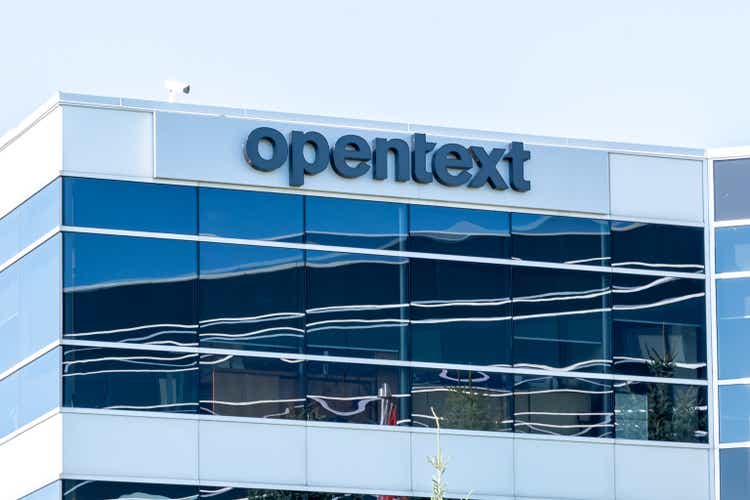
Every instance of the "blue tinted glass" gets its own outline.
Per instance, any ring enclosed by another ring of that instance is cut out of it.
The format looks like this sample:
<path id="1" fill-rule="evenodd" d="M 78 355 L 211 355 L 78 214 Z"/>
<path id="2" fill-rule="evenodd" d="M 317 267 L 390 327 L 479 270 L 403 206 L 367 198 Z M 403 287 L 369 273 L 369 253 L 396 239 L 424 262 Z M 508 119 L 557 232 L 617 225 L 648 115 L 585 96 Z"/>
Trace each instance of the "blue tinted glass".
<path id="1" fill-rule="evenodd" d="M 750 204 L 747 197 L 747 185 L 750 178 L 750 160 L 745 158 L 718 161 L 714 161 L 714 186 L 715 220 L 726 220 L 750 218 Z"/>
<path id="2" fill-rule="evenodd" d="M 303 391 L 302 376 L 304 372 L 304 362 L 291 360 L 220 355 L 201 355 L 200 362 L 201 370 L 200 407 L 201 413 L 216 415 L 268 418 L 305 419 L 305 396 Z"/>
<path id="3" fill-rule="evenodd" d="M 60 500 L 61 496 L 61 481 L 56 481 L 26 496 L 22 497 L 22 500 Z"/>
<path id="4" fill-rule="evenodd" d="M 613 276 L 613 295 L 614 363 L 616 373 L 666 377 L 695 378 L 706 379 L 705 296 L 705 282 L 701 280 L 617 274 Z"/>
<path id="5" fill-rule="evenodd" d="M 356 493 L 342 493 L 299 491 L 270 490 L 250 489 L 251 490 L 237 488 L 231 489 L 224 487 L 213 487 L 201 486 L 200 491 L 200 499 L 211 500 L 407 500 L 412 497 L 406 497 L 402 496 L 394 497 L 379 495 L 372 495 Z"/>
<path id="6" fill-rule="evenodd" d="M 61 314 L 60 305 L 61 290 L 60 286 L 62 262 L 61 251 L 61 236 L 57 235 L 46 242 L 5 270 L 0 275 L 0 342 L 3 347 L 0 351 L 0 373 L 42 348 L 59 339 Z"/>
<path id="7" fill-rule="evenodd" d="M 405 359 L 407 346 L 408 306 L 407 290 L 408 284 L 407 268 L 408 262 L 407 258 L 311 251 L 307 251 L 307 301 L 306 330 L 307 352 L 314 354 L 353 356 L 392 359 Z"/>
<path id="8" fill-rule="evenodd" d="M 746 385 L 727 385 L 719 387 L 719 392 L 720 442 L 725 443 L 750 441 L 750 386 Z"/>
<path id="9" fill-rule="evenodd" d="M 539 434 L 596 437 L 614 437 L 614 417 L 612 407 L 612 382 L 603 380 L 589 380 L 577 378 L 549 377 L 518 375 L 515 378 L 514 399 L 515 407 L 514 411 L 516 432 Z"/>
<path id="10" fill-rule="evenodd" d="M 78 340 L 148 343 L 166 345 L 197 345 L 196 302 L 197 243 L 185 241 L 67 233 L 64 240 L 64 275 L 65 337 Z"/>
<path id="11" fill-rule="evenodd" d="M 4 436 L 20 427 L 19 418 L 20 394 L 20 375 L 18 371 L 0 380 L 0 437 Z"/>
<path id="12" fill-rule="evenodd" d="M 510 271 L 508 266 L 487 264 L 419 259 L 411 259 L 410 265 L 411 285 L 411 325 L 412 359 L 418 361 L 511 365 L 510 302 Z"/>
<path id="13" fill-rule="evenodd" d="M 198 409 L 198 355 L 190 353 L 84 347 L 66 347 L 63 356 L 63 385 L 64 403 L 65 407 L 192 413 Z"/>
<path id="14" fill-rule="evenodd" d="M 225 244 L 200 243 L 200 279 L 199 296 L 200 344 L 207 347 L 301 352 L 304 344 L 304 252 L 300 250 Z"/>
<path id="15" fill-rule="evenodd" d="M 0 263 L 3 263 L 59 225 L 61 221 L 61 180 L 57 179 L 38 192 L 0 220 Z"/>
<path id="16" fill-rule="evenodd" d="M 716 280 L 717 308 L 718 363 L 719 377 L 725 379 L 746 377 L 750 376 L 750 366 L 747 360 L 747 354 L 750 350 L 750 279 Z"/>
<path id="17" fill-rule="evenodd" d="M 297 242 L 301 242 L 303 238 L 303 197 L 298 195 L 290 195 L 201 187 L 199 191 L 199 229 L 201 235 L 237 238 Z"/>
<path id="18" fill-rule="evenodd" d="M 329 245 L 397 250 L 403 250 L 407 232 L 407 206 L 402 204 L 357 200 L 315 197 L 306 197 L 305 206 L 305 227 L 307 243 Z"/>
<path id="19" fill-rule="evenodd" d="M 750 449 L 746 448 L 736 448 L 734 449 L 724 449 L 720 450 L 720 476 L 721 480 L 720 487 L 722 500 L 740 500 L 750 498 Z"/>
<path id="20" fill-rule="evenodd" d="M 610 275 L 605 273 L 514 267 L 512 271 L 513 303 L 513 354 L 515 366 L 528 368 L 606 371 L 610 369 L 611 348 L 610 343 Z"/>
<path id="21" fill-rule="evenodd" d="M 728 272 L 750 270 L 750 226 L 742 227 L 729 227 L 716 229 L 715 235 L 716 239 L 716 272 Z"/>
<path id="22" fill-rule="evenodd" d="M 707 387 L 672 384 L 615 381 L 615 399 L 616 437 L 622 439 L 634 439 L 658 441 L 691 442 L 706 443 L 708 438 L 707 425 Z"/>
<path id="23" fill-rule="evenodd" d="M 197 191 L 195 187 L 150 183 L 78 178 L 64 178 L 64 224 L 70 226 L 91 227 L 187 234 L 197 234 Z"/>
<path id="24" fill-rule="evenodd" d="M 197 500 L 199 495 L 197 486 L 190 486 L 155 484 L 94 481 L 63 480 L 63 500 L 90 500 L 117 499 L 192 500 Z"/>
<path id="25" fill-rule="evenodd" d="M 512 407 L 513 403 L 513 375 L 470 370 L 413 368 L 412 373 L 413 381 L 412 390 L 412 425 L 419 427 L 435 427 L 435 418 L 432 413 L 433 407 L 442 428 L 450 428 L 492 431 L 513 431 Z"/>
<path id="26" fill-rule="evenodd" d="M 407 369 L 390 366 L 321 362 L 311 361 L 306 363 L 308 419 L 318 421 L 343 422 L 382 425 L 408 425 L 410 418 L 409 402 L 410 396 L 410 383 Z"/>
<path id="27" fill-rule="evenodd" d="M 612 248 L 612 266 L 683 272 L 704 272 L 704 233 L 702 227 L 688 227 L 642 223 L 638 222 L 624 222 L 612 221 L 611 226 Z"/>
<path id="28" fill-rule="evenodd" d="M 500 212 L 417 205 L 410 205 L 409 210 L 409 228 L 408 251 L 439 253 L 500 258 L 509 258 L 509 214 Z"/>
<path id="29" fill-rule="evenodd" d="M 511 217 L 512 225 L 512 258 L 517 259 L 603 266 L 609 264 L 609 222 L 605 220 L 513 213 Z"/>

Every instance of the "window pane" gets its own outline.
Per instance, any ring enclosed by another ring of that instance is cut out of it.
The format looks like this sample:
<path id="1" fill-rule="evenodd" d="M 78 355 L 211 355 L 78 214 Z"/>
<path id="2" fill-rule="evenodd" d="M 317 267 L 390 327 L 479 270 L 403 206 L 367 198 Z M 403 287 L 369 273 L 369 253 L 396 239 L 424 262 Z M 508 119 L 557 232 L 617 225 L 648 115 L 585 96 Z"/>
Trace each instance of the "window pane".
<path id="1" fill-rule="evenodd" d="M 299 250 L 240 245 L 200 243 L 200 281 L 199 292 L 200 344 L 205 347 L 301 352 L 304 344 L 304 313 L 303 309 L 304 279 L 304 252 Z"/>
<path id="2" fill-rule="evenodd" d="M 90 227 L 188 234 L 197 234 L 197 193 L 195 187 L 150 183 L 78 178 L 64 178 L 64 225 Z"/>
<path id="3" fill-rule="evenodd" d="M 302 378 L 304 371 L 304 363 L 300 361 L 277 359 L 219 355 L 201 355 L 201 382 L 200 405 L 201 413 L 216 415 L 268 418 L 304 419 L 305 399 L 302 387 Z"/>
<path id="4" fill-rule="evenodd" d="M 435 420 L 430 408 L 434 408 L 443 428 L 512 432 L 513 426 L 512 408 L 513 402 L 513 375 L 488 372 L 445 369 L 431 369 L 413 368 L 412 373 L 413 378 L 412 395 L 412 425 L 419 427 L 435 427 Z"/>
<path id="5" fill-rule="evenodd" d="M 716 242 L 716 260 L 717 272 L 728 272 L 750 270 L 750 226 L 736 227 L 719 228 L 715 230 Z"/>
<path id="6" fill-rule="evenodd" d="M 717 308 L 718 363 L 719 377 L 723 379 L 740 378 L 750 376 L 750 366 L 747 361 L 747 354 L 750 350 L 750 279 L 716 280 Z"/>
<path id="7" fill-rule="evenodd" d="M 61 481 L 56 481 L 31 493 L 21 498 L 21 500 L 60 500 L 61 496 Z"/>
<path id="8" fill-rule="evenodd" d="M 552 377 L 517 375 L 515 379 L 515 388 L 514 392 L 515 408 L 515 432 L 539 434 L 596 437 L 614 437 L 614 421 L 612 409 L 612 386 L 610 381 Z"/>
<path id="9" fill-rule="evenodd" d="M 645 440 L 706 443 L 708 434 L 707 429 L 707 396 L 706 387 L 671 384 L 615 381 L 616 401 L 615 413 L 617 426 L 616 437 L 623 439 L 638 439 Z"/>
<path id="10" fill-rule="evenodd" d="M 513 213 L 511 217 L 512 223 L 512 258 L 517 259 L 591 265 L 609 265 L 609 221 L 556 216 Z"/>
<path id="11" fill-rule="evenodd" d="M 412 360 L 422 361 L 485 364 L 511 364 L 510 306 L 510 271 L 508 266 L 460 262 L 419 259 L 410 259 L 412 301 L 410 310 L 411 323 Z"/>
<path id="12" fill-rule="evenodd" d="M 407 283 L 407 258 L 307 251 L 307 311 L 306 324 L 307 352 L 315 354 L 320 354 L 395 359 L 403 359 L 406 355 L 408 315 Z"/>
<path id="13" fill-rule="evenodd" d="M 147 499 L 170 500 L 197 500 L 199 496 L 197 486 L 189 486 L 116 482 L 63 480 L 63 500 L 91 500 L 114 499 Z"/>
<path id="14" fill-rule="evenodd" d="M 715 220 L 726 220 L 750 218 L 750 203 L 747 198 L 747 186 L 750 181 L 750 159 L 734 159 L 732 160 L 714 161 Z"/>
<path id="15" fill-rule="evenodd" d="M 409 402 L 409 386 L 408 371 L 403 368 L 388 366 L 310 361 L 306 363 L 308 419 L 318 421 L 341 422 L 382 425 L 408 425 L 410 417 Z"/>
<path id="16" fill-rule="evenodd" d="M 750 441 L 750 386 L 746 385 L 728 385 L 719 387 L 720 442 L 725 443 Z"/>
<path id="17" fill-rule="evenodd" d="M 197 246 L 195 242 L 156 239 L 68 233 L 65 238 L 64 289 L 65 317 L 65 337 L 78 340 L 125 342 L 186 346 L 197 345 L 196 303 Z"/>
<path id="18" fill-rule="evenodd" d="M 194 413 L 198 407 L 198 355 L 189 353 L 163 352 L 154 351 L 84 347 L 65 347 L 63 361 L 63 394 L 66 407 L 154 411 L 184 413 Z"/>
<path id="19" fill-rule="evenodd" d="M 720 473 L 721 483 L 720 487 L 722 500 L 738 500 L 750 498 L 750 449 L 746 448 L 737 448 L 735 449 L 724 449 L 720 450 Z"/>
<path id="20" fill-rule="evenodd" d="M 199 192 L 199 226 L 201 235 L 237 238 L 295 242 L 301 242 L 303 234 L 303 196 L 200 187 Z"/>
<path id="21" fill-rule="evenodd" d="M 622 222 L 612 221 L 611 225 L 612 243 L 612 266 L 649 269 L 691 273 L 704 272 L 704 233 L 702 227 L 688 227 L 642 223 L 638 222 Z"/>
<path id="22" fill-rule="evenodd" d="M 408 251 L 438 253 L 505 258 L 509 257 L 509 217 L 507 213 L 483 210 L 474 210 L 432 206 L 410 205 Z"/>
<path id="23" fill-rule="evenodd" d="M 701 280 L 615 274 L 613 278 L 613 294 L 614 360 L 616 373 L 666 377 L 695 378 L 706 379 L 705 296 L 705 282 Z"/>
<path id="24" fill-rule="evenodd" d="M 306 243 L 397 250 L 404 250 L 407 230 L 407 206 L 403 204 L 319 197 L 306 197 L 305 205 Z"/>
<path id="25" fill-rule="evenodd" d="M 513 349 L 514 365 L 521 367 L 543 369 L 559 369 L 601 371 L 608 371 L 610 363 L 610 290 L 609 285 L 610 277 L 608 273 L 568 271 L 519 267 L 514 267 L 512 271 L 513 301 Z"/>

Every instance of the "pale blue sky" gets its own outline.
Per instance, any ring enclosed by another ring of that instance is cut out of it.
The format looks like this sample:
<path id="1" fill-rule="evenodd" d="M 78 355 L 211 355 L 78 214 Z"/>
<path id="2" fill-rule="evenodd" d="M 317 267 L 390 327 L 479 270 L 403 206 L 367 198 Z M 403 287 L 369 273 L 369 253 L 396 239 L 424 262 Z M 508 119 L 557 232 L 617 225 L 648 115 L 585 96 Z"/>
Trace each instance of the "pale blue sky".
<path id="1" fill-rule="evenodd" d="M 631 0 L 626 2 L 541 0 L 491 1 L 443 0 L 241 1 L 215 0 L 173 2 L 130 0 L 124 2 L 40 1 L 5 1 L 0 18 L 0 46 L 4 48 L 0 89 L 0 133 L 12 127 L 56 90 L 119 96 L 166 99 L 161 82 L 168 77 L 191 82 L 194 88 L 187 102 L 537 134 L 698 147 L 750 145 L 750 1 Z"/>

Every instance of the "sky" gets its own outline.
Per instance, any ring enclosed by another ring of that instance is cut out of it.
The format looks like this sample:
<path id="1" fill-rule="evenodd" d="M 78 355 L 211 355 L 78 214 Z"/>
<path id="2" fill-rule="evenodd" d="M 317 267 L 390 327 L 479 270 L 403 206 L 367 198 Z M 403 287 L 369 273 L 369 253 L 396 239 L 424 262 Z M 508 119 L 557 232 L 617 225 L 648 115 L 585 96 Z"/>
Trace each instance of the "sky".
<path id="1" fill-rule="evenodd" d="M 0 44 L 3 56 L 0 77 L 0 134 L 17 124 L 56 91 L 166 100 L 163 79 L 187 80 L 193 89 L 184 102 L 521 133 L 691 147 L 750 146 L 750 28 L 750 1 L 630 0 L 626 2 L 539 0 L 330 0 L 234 0 L 173 1 L 131 0 L 124 2 L 0 0 Z"/>

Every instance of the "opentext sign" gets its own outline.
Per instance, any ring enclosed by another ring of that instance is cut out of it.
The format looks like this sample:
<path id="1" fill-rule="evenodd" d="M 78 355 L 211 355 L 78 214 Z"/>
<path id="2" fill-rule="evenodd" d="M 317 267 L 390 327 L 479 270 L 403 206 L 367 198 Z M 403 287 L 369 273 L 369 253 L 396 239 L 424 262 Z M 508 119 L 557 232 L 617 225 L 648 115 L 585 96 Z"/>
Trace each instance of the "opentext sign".
<path id="1" fill-rule="evenodd" d="M 379 138 L 374 139 L 374 149 L 363 137 L 349 134 L 341 136 L 332 148 L 321 133 L 313 131 L 292 131 L 290 143 L 279 130 L 268 127 L 258 127 L 250 133 L 245 144 L 245 159 L 256 170 L 267 172 L 277 170 L 289 159 L 289 185 L 302 187 L 305 175 L 315 175 L 323 171 L 331 164 L 337 174 L 346 178 L 355 178 L 365 175 L 371 168 L 373 179 L 384 180 L 388 177 L 387 165 L 388 155 L 393 154 L 395 169 L 395 181 L 400 182 L 412 181 L 426 185 L 436 179 L 440 184 L 451 187 L 466 185 L 471 188 L 478 188 L 488 184 L 495 190 L 508 190 L 508 184 L 496 168 L 501 159 L 509 163 L 509 185 L 515 191 L 524 192 L 530 189 L 530 182 L 524 178 L 524 162 L 530 159 L 530 152 L 525 150 L 522 142 L 511 142 L 507 151 L 502 148 L 494 148 L 488 152 L 485 148 L 478 146 L 465 147 L 454 143 L 447 143 L 435 149 L 436 143 L 426 141 L 426 134 L 414 133 L 412 147 L 404 140 Z M 270 155 L 261 155 L 261 142 L 271 145 Z M 305 146 L 312 147 L 314 153 L 310 159 L 304 154 Z M 432 152 L 431 169 L 427 166 L 427 154 Z M 476 163 L 476 171 L 470 173 Z"/>

